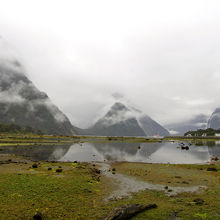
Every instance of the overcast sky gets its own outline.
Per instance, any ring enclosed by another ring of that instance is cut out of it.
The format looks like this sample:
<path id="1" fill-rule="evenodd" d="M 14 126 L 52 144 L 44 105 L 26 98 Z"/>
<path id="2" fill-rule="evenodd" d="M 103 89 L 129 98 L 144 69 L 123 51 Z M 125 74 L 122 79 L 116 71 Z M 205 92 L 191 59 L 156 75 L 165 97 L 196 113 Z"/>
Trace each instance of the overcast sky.
<path id="1" fill-rule="evenodd" d="M 114 1 L 98 0 L 89 1 L 59 0 L 0 0 L 0 35 L 14 48 L 25 68 L 28 76 L 40 90 L 45 91 L 56 105 L 67 114 L 74 125 L 85 127 L 91 124 L 103 111 L 103 106 L 108 106 L 114 102 L 113 93 L 119 93 L 127 101 L 164 125 L 173 122 L 185 120 L 199 113 L 210 114 L 216 107 L 220 107 L 220 2 L 216 0 L 146 0 L 140 1 L 118 0 Z"/>

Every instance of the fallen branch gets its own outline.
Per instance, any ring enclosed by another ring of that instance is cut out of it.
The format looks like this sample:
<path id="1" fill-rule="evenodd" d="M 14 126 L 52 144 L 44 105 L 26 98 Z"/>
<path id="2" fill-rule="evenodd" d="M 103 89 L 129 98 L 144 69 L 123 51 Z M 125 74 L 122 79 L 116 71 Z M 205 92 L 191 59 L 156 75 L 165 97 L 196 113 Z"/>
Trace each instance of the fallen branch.
<path id="1" fill-rule="evenodd" d="M 153 208 L 157 208 L 157 205 L 155 204 L 146 205 L 134 204 L 130 204 L 132 205 L 127 205 L 121 206 L 117 208 L 116 208 L 110 212 L 108 216 L 103 219 L 104 220 L 128 220 L 130 219 L 139 213 Z"/>

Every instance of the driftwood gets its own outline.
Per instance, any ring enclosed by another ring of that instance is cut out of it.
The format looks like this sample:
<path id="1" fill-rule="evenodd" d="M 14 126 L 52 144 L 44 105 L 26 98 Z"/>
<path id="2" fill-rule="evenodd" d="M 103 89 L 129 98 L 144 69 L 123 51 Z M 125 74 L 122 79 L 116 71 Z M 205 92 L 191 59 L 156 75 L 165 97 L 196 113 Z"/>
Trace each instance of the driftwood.
<path id="1" fill-rule="evenodd" d="M 132 205 L 127 205 L 121 206 L 111 211 L 108 216 L 103 219 L 104 220 L 128 220 L 130 219 L 139 213 L 153 208 L 157 208 L 157 205 L 155 204 L 146 205 L 134 204 L 130 204 Z"/>

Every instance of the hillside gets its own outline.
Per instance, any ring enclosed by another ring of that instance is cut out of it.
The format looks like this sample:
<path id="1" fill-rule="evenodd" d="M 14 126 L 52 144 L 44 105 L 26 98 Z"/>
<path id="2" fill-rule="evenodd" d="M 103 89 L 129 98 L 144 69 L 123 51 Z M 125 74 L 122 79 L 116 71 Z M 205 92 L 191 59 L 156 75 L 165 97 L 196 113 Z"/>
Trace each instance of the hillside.
<path id="1" fill-rule="evenodd" d="M 69 120 L 51 101 L 47 95 L 47 94 L 37 89 L 31 81 L 27 77 L 24 68 L 17 59 L 7 56 L 7 57 L 0 54 L 0 119 L 0 123 L 13 123 L 18 125 L 22 127 L 28 126 L 32 127 L 36 131 L 40 130 L 46 134 L 56 134 L 71 135 L 75 132 Z M 4 42 L 0 42 L 0 44 Z"/>
<path id="2" fill-rule="evenodd" d="M 114 136 L 146 136 L 161 135 L 159 136 L 169 135 L 169 132 L 156 122 L 146 115 L 141 113 L 141 111 L 133 108 L 128 107 L 123 104 L 118 102 L 111 106 L 110 110 L 102 117 L 91 127 L 84 132 L 91 135 Z"/>

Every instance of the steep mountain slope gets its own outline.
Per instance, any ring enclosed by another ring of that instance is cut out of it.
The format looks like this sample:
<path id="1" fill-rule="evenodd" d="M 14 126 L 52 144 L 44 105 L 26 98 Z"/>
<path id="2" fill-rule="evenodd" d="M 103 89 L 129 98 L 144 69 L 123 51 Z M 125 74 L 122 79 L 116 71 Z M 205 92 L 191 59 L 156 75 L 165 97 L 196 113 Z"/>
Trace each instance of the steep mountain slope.
<path id="1" fill-rule="evenodd" d="M 159 135 L 162 136 L 168 136 L 169 134 L 169 132 L 163 127 L 155 121 L 150 118 L 149 116 L 145 115 L 141 117 L 140 117 L 139 121 L 141 126 L 144 130 L 147 136 Z"/>
<path id="2" fill-rule="evenodd" d="M 21 126 L 31 126 L 35 131 L 40 130 L 45 133 L 50 134 L 60 134 L 69 135 L 73 134 L 73 128 L 69 120 L 51 101 L 45 93 L 38 90 L 29 79 L 25 76 L 24 69 L 20 63 L 16 59 L 12 57 L 6 57 L 0 54 L 0 123 L 8 123 L 12 122 Z"/>
<path id="3" fill-rule="evenodd" d="M 95 125 L 85 131 L 89 134 L 108 136 L 142 136 L 163 135 L 169 135 L 169 132 L 164 129 L 164 128 L 147 116 L 142 114 L 140 111 L 132 108 L 129 108 L 123 104 L 118 102 L 116 102 L 106 114 L 100 119 L 95 123 Z"/>
<path id="4" fill-rule="evenodd" d="M 208 116 L 201 114 L 199 115 L 198 115 L 189 120 L 183 122 L 170 124 L 165 126 L 167 129 L 174 132 L 173 135 L 184 135 L 186 132 L 191 131 L 196 131 L 198 129 L 206 129 L 207 127 Z"/>
<path id="5" fill-rule="evenodd" d="M 219 129 L 220 127 L 220 108 L 217 108 L 212 114 L 208 122 L 208 128 Z"/>
<path id="6" fill-rule="evenodd" d="M 145 136 L 145 132 L 143 130 L 139 125 L 138 122 L 135 117 L 132 116 L 130 110 L 124 105 L 120 103 L 115 103 L 103 118 L 99 119 L 95 124 L 94 126 L 87 130 L 89 134 L 97 135 L 110 136 Z"/>

